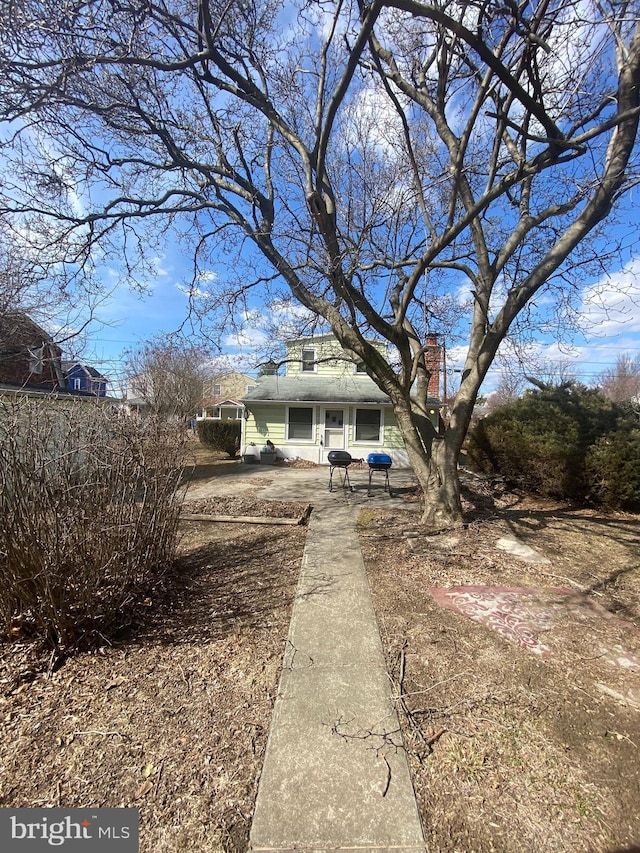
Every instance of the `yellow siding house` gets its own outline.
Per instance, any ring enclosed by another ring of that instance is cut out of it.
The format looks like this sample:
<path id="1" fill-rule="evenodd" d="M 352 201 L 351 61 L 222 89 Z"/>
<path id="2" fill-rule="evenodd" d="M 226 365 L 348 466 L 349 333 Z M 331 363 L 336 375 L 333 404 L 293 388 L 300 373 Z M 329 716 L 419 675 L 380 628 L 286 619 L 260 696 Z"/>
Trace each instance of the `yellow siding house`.
<path id="1" fill-rule="evenodd" d="M 366 458 L 369 453 L 388 453 L 396 467 L 408 467 L 408 459 L 389 399 L 367 374 L 364 365 L 355 363 L 346 355 L 332 334 L 292 340 L 286 344 L 285 375 L 266 375 L 256 380 L 256 387 L 244 396 L 245 415 L 242 432 L 242 454 L 258 457 L 268 441 L 275 445 L 278 457 L 301 459 L 328 465 L 327 454 L 332 450 L 346 450 L 354 458 Z M 439 402 L 434 399 L 432 414 L 437 425 Z M 386 345 L 380 342 L 375 344 L 384 354 Z"/>

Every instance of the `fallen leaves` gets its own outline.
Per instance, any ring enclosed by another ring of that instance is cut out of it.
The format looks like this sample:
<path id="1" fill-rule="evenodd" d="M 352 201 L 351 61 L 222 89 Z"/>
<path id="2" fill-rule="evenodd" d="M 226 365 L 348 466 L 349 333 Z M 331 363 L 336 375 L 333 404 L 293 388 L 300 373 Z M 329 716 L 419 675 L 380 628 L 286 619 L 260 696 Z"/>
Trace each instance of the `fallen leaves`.
<path id="1" fill-rule="evenodd" d="M 147 794 L 153 789 L 153 783 L 148 779 L 140 784 L 136 790 L 134 794 L 134 799 L 139 800 Z"/>

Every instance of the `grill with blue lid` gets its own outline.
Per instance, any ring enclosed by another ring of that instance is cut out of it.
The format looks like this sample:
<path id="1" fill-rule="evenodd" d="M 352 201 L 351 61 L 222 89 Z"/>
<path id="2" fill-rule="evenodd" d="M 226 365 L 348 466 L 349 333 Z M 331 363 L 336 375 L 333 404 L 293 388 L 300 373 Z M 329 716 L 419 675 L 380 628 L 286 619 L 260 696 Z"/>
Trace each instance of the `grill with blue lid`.
<path id="1" fill-rule="evenodd" d="M 369 478 L 368 495 L 371 496 L 371 491 L 372 477 L 375 472 L 383 472 L 385 477 L 384 490 L 391 495 L 389 476 L 389 470 L 392 465 L 392 460 L 389 454 L 373 452 L 367 456 L 367 463 L 369 467 Z"/>
<path id="2" fill-rule="evenodd" d="M 363 459 L 354 459 L 349 452 L 342 450 L 333 450 L 328 453 L 327 458 L 330 467 L 329 492 L 333 491 L 334 475 L 335 470 L 342 472 L 342 487 L 354 491 L 350 482 L 348 468 L 353 462 L 363 462 Z M 392 459 L 387 453 L 373 452 L 366 457 L 369 470 L 368 496 L 371 496 L 372 477 L 375 472 L 384 472 L 384 491 L 391 495 L 389 476 L 389 470 L 392 465 Z"/>

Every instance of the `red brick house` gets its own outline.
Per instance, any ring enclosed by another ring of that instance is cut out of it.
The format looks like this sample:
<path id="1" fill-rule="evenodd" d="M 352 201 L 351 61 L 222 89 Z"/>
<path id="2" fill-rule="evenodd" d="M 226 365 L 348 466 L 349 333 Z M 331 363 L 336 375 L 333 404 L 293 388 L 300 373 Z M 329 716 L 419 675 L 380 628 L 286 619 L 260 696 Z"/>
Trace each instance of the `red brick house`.
<path id="1" fill-rule="evenodd" d="M 0 382 L 4 387 L 23 388 L 34 388 L 53 391 L 65 389 L 66 384 L 61 361 L 62 352 L 49 334 L 23 312 L 12 311 L 0 314 Z"/>

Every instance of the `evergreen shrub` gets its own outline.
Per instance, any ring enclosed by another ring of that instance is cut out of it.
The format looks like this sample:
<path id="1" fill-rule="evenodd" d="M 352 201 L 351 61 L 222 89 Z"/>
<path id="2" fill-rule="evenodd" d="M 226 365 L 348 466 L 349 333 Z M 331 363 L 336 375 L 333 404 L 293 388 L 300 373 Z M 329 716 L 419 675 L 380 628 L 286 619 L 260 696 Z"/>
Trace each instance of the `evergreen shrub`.
<path id="1" fill-rule="evenodd" d="M 587 454 L 586 465 L 592 491 L 592 500 L 609 508 L 633 511 L 640 511 L 640 427 L 628 419 L 622 419 L 616 430 L 598 438 Z"/>
<path id="2" fill-rule="evenodd" d="M 241 421 L 204 419 L 197 422 L 197 426 L 198 436 L 201 443 L 215 450 L 227 453 L 230 458 L 235 458 L 238 454 L 240 448 L 241 432 Z"/>
<path id="3" fill-rule="evenodd" d="M 567 384 L 528 391 L 523 398 L 499 409 L 480 422 L 469 436 L 468 456 L 471 463 L 478 471 L 502 475 L 511 487 L 557 499 L 584 501 L 593 495 L 592 483 L 593 469 L 587 467 L 587 456 L 591 448 L 601 437 L 615 431 L 620 411 L 598 391 L 575 383 Z"/>

